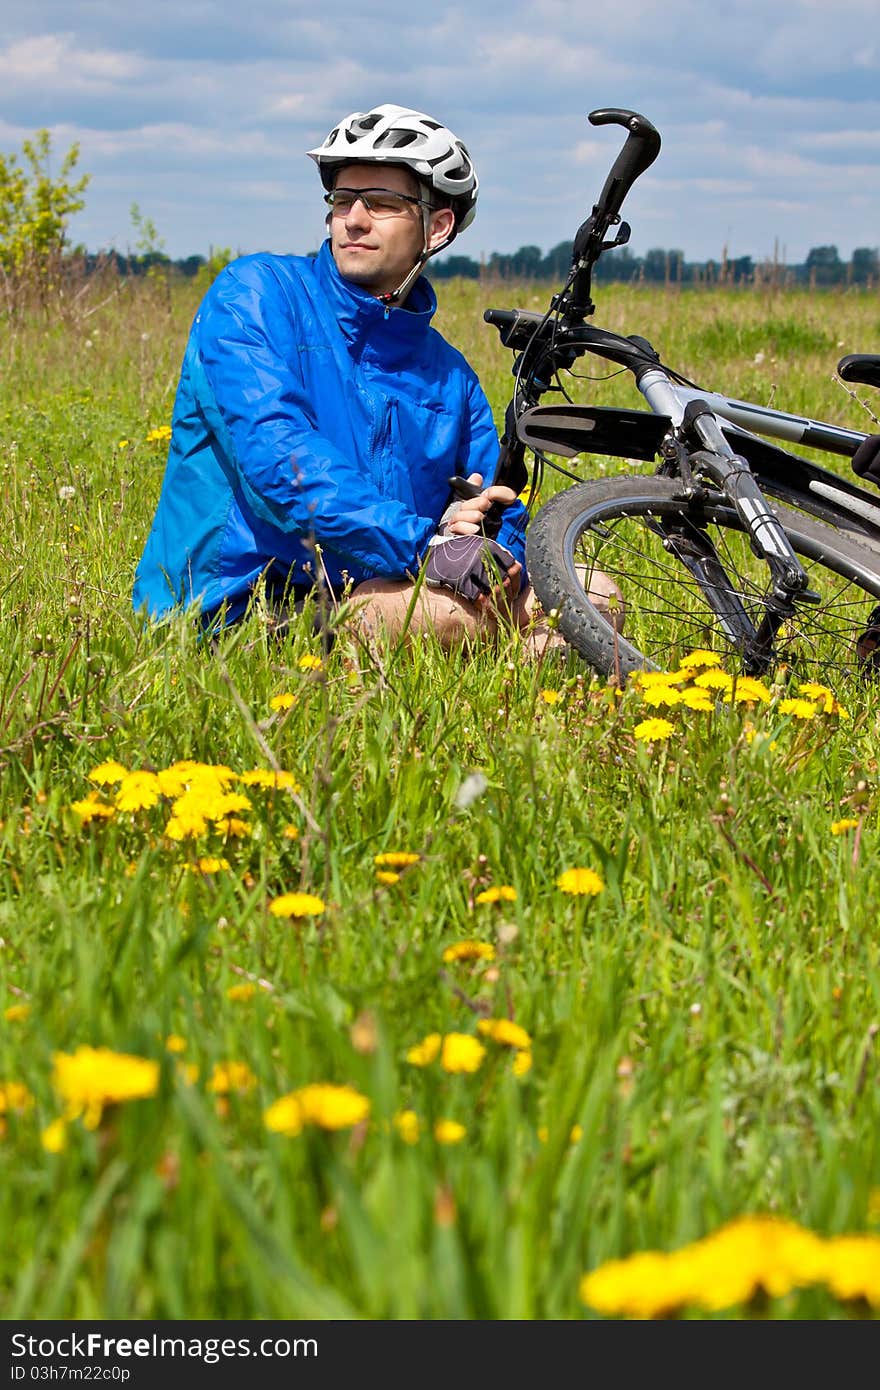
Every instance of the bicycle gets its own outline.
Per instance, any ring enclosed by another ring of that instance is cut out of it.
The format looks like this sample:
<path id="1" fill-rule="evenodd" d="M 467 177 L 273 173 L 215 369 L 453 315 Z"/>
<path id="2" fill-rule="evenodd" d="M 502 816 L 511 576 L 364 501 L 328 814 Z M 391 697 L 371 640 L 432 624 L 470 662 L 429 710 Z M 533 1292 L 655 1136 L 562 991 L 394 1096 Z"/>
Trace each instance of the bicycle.
<path id="1" fill-rule="evenodd" d="M 802 676 L 866 669 L 857 661 L 857 638 L 880 617 L 880 500 L 861 486 L 762 437 L 851 457 L 866 434 L 703 390 L 666 364 L 643 336 L 626 337 L 586 322 L 593 310 L 592 271 L 602 253 L 629 240 L 630 230 L 619 211 L 635 179 L 655 160 L 662 142 L 656 128 L 638 112 L 605 107 L 587 116 L 592 125 L 621 124 L 628 134 L 595 204 L 574 238 L 570 276 L 545 313 L 488 308 L 483 315 L 514 354 L 515 387 L 506 412 L 497 480 L 524 494 L 529 482 L 526 449 L 535 454 L 527 500 L 531 512 L 545 466 L 566 469 L 551 459 L 589 453 L 655 463 L 654 475 L 615 475 L 571 484 L 534 511 L 526 533 L 527 566 L 537 597 L 568 643 L 599 673 L 621 684 L 636 671 L 665 669 L 695 648 L 714 650 L 736 661 L 744 674 L 760 676 L 784 663 Z M 649 409 L 630 410 L 575 404 L 562 384 L 561 374 L 588 352 L 629 370 Z M 837 365 L 843 380 L 880 386 L 880 355 L 850 354 Z M 623 616 L 590 601 L 589 579 L 597 569 L 614 579 L 624 594 Z M 563 404 L 539 404 L 550 390 L 563 394 Z"/>

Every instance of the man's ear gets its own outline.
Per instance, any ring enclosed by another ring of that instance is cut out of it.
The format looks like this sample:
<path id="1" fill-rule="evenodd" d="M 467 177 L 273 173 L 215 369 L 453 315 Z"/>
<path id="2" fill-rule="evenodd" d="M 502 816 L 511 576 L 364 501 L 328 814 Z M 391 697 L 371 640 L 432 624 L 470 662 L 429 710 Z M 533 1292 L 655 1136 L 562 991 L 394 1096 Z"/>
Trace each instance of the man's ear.
<path id="1" fill-rule="evenodd" d="M 455 219 L 452 209 L 444 208 L 431 213 L 429 225 L 428 240 L 428 250 L 436 249 L 450 239 L 454 231 Z"/>

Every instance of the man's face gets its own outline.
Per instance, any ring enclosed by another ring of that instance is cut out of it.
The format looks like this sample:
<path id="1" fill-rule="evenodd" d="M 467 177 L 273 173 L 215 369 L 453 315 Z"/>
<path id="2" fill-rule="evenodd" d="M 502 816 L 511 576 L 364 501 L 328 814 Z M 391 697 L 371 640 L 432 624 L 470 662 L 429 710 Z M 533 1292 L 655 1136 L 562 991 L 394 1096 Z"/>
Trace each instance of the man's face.
<path id="1" fill-rule="evenodd" d="M 416 204 L 405 204 L 401 214 L 381 218 L 373 216 L 358 199 L 344 215 L 331 211 L 329 226 L 332 254 L 341 275 L 377 296 L 392 293 L 403 281 L 422 252 L 424 245 L 423 209 Z M 414 176 L 404 168 L 371 163 L 346 165 L 336 176 L 333 187 L 348 189 L 383 189 L 416 197 L 425 197 L 424 191 Z M 429 247 L 443 241 L 451 228 L 452 215 L 447 209 L 429 214 Z"/>

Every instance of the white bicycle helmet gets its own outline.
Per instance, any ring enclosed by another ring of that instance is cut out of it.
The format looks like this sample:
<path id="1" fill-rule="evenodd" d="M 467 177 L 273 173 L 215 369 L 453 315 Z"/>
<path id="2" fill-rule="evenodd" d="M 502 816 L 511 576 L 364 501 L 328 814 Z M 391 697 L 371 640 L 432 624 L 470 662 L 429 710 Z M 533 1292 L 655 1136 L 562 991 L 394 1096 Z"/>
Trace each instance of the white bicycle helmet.
<path id="1" fill-rule="evenodd" d="M 322 144 L 307 152 L 318 166 L 322 182 L 328 191 L 332 188 L 334 174 L 342 165 L 364 162 L 377 162 L 407 167 L 423 182 L 447 199 L 455 217 L 454 236 L 473 221 L 479 185 L 473 163 L 465 146 L 451 131 L 425 113 L 386 103 L 366 112 L 353 112 L 329 132 Z"/>

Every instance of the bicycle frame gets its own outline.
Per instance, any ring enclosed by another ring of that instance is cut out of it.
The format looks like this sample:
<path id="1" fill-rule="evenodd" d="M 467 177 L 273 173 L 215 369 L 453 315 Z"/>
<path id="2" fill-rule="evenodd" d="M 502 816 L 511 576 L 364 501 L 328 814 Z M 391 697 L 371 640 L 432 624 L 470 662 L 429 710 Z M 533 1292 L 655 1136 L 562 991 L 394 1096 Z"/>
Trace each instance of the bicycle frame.
<path id="1" fill-rule="evenodd" d="M 863 433 L 711 392 L 699 391 L 673 382 L 660 368 L 642 374 L 638 387 L 653 412 L 661 416 L 668 416 L 673 426 L 681 427 L 687 407 L 694 401 L 702 400 L 714 414 L 738 428 L 727 432 L 728 439 L 747 449 L 750 443 L 755 456 L 752 467 L 759 481 L 771 475 L 775 483 L 789 486 L 794 497 L 805 492 L 829 504 L 834 519 L 840 524 L 839 510 L 866 524 L 856 528 L 864 541 L 880 547 L 880 501 L 865 489 L 827 469 L 772 446 L 761 447 L 762 441 L 757 436 L 763 435 L 850 457 L 865 437 Z"/>

